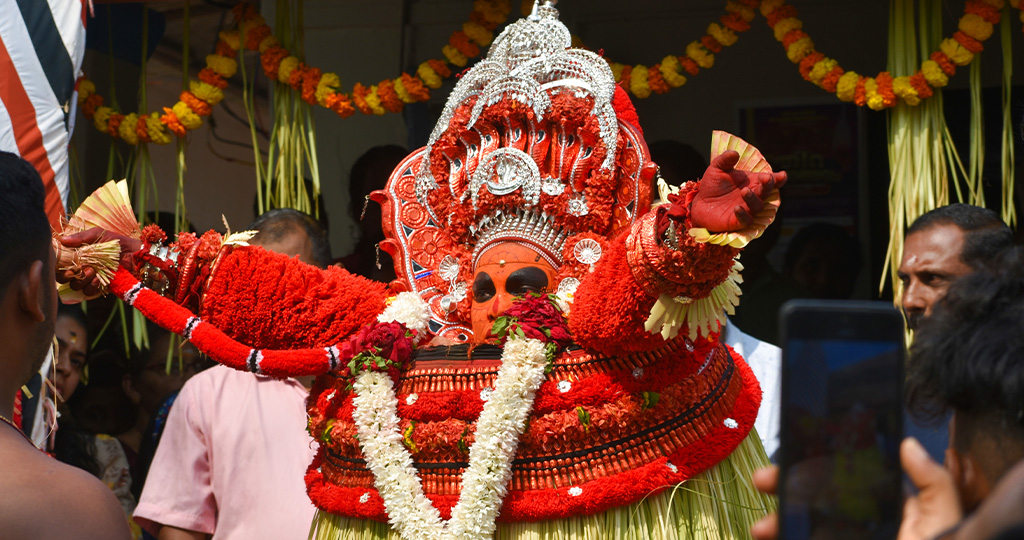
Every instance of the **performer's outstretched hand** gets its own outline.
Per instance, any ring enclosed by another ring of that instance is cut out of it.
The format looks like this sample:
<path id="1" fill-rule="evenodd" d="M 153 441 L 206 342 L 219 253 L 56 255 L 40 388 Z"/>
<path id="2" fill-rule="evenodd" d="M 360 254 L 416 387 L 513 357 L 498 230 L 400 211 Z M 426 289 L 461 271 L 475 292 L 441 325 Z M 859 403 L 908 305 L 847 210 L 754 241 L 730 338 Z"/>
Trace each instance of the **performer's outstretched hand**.
<path id="1" fill-rule="evenodd" d="M 66 248 L 78 248 L 86 245 L 117 240 L 120 246 L 120 265 L 127 267 L 131 267 L 131 255 L 141 249 L 142 241 L 110 232 L 98 227 L 94 227 L 79 233 L 58 237 L 59 242 Z M 101 286 L 95 271 L 91 268 L 86 268 L 80 272 L 72 270 L 57 271 L 56 280 L 61 283 L 68 283 L 73 290 L 81 291 L 88 297 L 98 296 L 101 292 Z"/>
<path id="2" fill-rule="evenodd" d="M 753 218 L 764 206 L 763 202 L 772 192 L 785 184 L 787 177 L 785 172 L 770 173 L 766 172 L 757 173 L 733 169 L 739 159 L 739 153 L 731 150 L 723 153 L 714 159 L 700 181 L 697 193 L 692 203 L 689 214 L 693 226 L 704 228 L 713 233 L 737 231 L 747 227 L 753 222 Z"/>

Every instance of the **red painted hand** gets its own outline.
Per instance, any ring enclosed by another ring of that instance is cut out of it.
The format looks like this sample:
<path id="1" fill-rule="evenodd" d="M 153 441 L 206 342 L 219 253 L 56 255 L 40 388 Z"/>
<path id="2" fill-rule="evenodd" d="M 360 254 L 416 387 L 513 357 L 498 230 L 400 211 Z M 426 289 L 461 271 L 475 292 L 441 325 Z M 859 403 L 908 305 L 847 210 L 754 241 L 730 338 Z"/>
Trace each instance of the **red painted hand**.
<path id="1" fill-rule="evenodd" d="M 766 172 L 757 173 L 733 169 L 740 157 L 736 151 L 728 151 L 714 158 L 701 180 L 689 214 L 694 227 L 704 228 L 713 233 L 731 232 L 743 229 L 753 223 L 753 218 L 763 207 L 763 202 L 772 192 L 785 184 L 787 177 L 785 172 L 770 173 Z"/>
<path id="2" fill-rule="evenodd" d="M 117 240 L 120 245 L 120 262 L 122 266 L 131 268 L 131 255 L 138 251 L 142 246 L 142 241 L 107 231 L 98 227 L 93 228 L 74 234 L 60 237 L 59 241 L 65 248 L 78 248 L 86 245 Z M 101 286 L 95 271 L 91 268 L 85 268 L 82 272 L 77 272 L 72 270 L 58 271 L 56 276 L 57 282 L 68 283 L 73 290 L 81 291 L 88 297 L 94 297 L 100 294 Z"/>

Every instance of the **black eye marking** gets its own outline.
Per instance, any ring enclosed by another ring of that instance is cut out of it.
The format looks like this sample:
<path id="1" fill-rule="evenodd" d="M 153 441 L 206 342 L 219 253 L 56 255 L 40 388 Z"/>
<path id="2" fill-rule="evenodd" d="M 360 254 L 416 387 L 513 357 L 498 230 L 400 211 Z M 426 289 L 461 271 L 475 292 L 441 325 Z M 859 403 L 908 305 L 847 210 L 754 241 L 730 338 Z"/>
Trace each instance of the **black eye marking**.
<path id="1" fill-rule="evenodd" d="M 488 300 L 496 294 L 495 286 L 490 276 L 485 272 L 480 271 L 476 276 L 473 283 L 473 294 L 475 302 L 483 302 Z"/>
<path id="2" fill-rule="evenodd" d="M 538 267 L 524 267 L 514 272 L 508 276 L 505 284 L 505 288 L 508 293 L 516 295 L 522 295 L 531 292 L 539 293 L 545 291 L 548 287 L 548 278 L 546 273 Z"/>

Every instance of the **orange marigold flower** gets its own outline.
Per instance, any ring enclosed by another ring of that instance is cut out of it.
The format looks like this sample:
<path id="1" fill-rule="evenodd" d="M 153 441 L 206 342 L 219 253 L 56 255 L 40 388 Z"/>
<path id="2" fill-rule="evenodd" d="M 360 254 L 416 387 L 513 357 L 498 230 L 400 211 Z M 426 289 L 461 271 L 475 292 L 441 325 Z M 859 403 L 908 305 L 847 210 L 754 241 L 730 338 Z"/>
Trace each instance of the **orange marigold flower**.
<path id="1" fill-rule="evenodd" d="M 322 74 L 320 69 L 314 67 L 306 69 L 301 82 L 301 98 L 306 102 L 312 105 L 317 104 L 316 91 Z"/>
<path id="2" fill-rule="evenodd" d="M 179 137 L 185 137 L 186 130 L 179 120 L 177 116 L 171 108 L 163 107 L 164 112 L 165 114 L 160 117 L 160 121 L 170 129 L 173 133 Z"/>
<path id="3" fill-rule="evenodd" d="M 140 142 L 145 143 L 149 143 L 151 140 L 146 125 L 146 116 L 142 116 L 137 119 L 135 129 L 136 134 Z"/>
<path id="4" fill-rule="evenodd" d="M 788 49 L 792 44 L 796 42 L 805 37 L 809 37 L 806 33 L 801 30 L 795 30 L 786 34 L 783 38 L 782 43 L 784 47 Z"/>
<path id="5" fill-rule="evenodd" d="M 341 117 L 345 118 L 354 114 L 355 109 L 348 97 L 344 94 L 339 93 L 335 93 L 326 97 L 326 107 L 333 111 Z"/>
<path id="6" fill-rule="evenodd" d="M 750 26 L 749 22 L 745 21 L 742 16 L 736 13 L 730 13 L 720 17 L 720 20 L 724 26 L 735 32 L 743 32 L 749 30 Z"/>
<path id="7" fill-rule="evenodd" d="M 977 15 L 986 21 L 992 24 L 998 24 L 1001 19 L 1001 14 L 999 10 L 993 6 L 977 0 L 970 0 L 966 2 L 964 10 L 965 13 Z"/>
<path id="8" fill-rule="evenodd" d="M 854 103 L 858 106 L 864 106 L 866 102 L 866 89 L 865 85 L 868 78 L 861 77 L 857 82 L 854 94 Z"/>
<path id="9" fill-rule="evenodd" d="M 90 94 L 85 100 L 82 106 L 83 112 L 85 114 L 86 118 L 91 120 L 95 114 L 97 108 L 101 107 L 104 102 L 104 98 L 98 94 Z"/>
<path id="10" fill-rule="evenodd" d="M 895 105 L 897 98 L 893 88 L 893 76 L 888 72 L 881 72 L 875 79 L 878 85 L 877 92 L 881 96 L 885 107 L 891 107 Z"/>
<path id="11" fill-rule="evenodd" d="M 194 113 L 200 116 L 207 116 L 212 112 L 210 105 L 206 102 L 198 98 L 191 91 L 182 91 L 179 97 L 180 101 L 184 102 Z"/>
<path id="12" fill-rule="evenodd" d="M 704 35 L 701 39 L 701 44 L 712 53 L 716 53 L 721 52 L 723 46 L 713 36 L 709 35 Z"/>
<path id="13" fill-rule="evenodd" d="M 112 137 L 118 137 L 118 128 L 120 124 L 124 118 L 124 115 L 114 112 L 116 113 L 111 113 L 107 126 L 107 133 Z"/>
<path id="14" fill-rule="evenodd" d="M 956 66 L 952 62 L 946 54 L 940 51 L 931 53 L 930 58 L 937 63 L 943 72 L 948 76 L 953 76 L 956 70 Z"/>
<path id="15" fill-rule="evenodd" d="M 909 81 L 917 93 L 920 99 L 926 99 L 932 96 L 933 92 L 924 75 L 920 70 L 913 75 L 909 77 Z"/>
<path id="16" fill-rule="evenodd" d="M 799 72 L 804 79 L 809 81 L 811 80 L 809 75 L 811 71 L 816 63 L 825 59 L 825 55 L 820 52 L 816 51 L 809 54 L 800 61 L 799 68 Z"/>
<path id="17" fill-rule="evenodd" d="M 264 71 L 268 78 L 272 79 L 276 79 L 280 65 L 282 59 L 288 56 L 288 51 L 279 46 L 277 47 L 272 47 L 268 49 L 260 55 L 261 64 Z"/>
<path id="18" fill-rule="evenodd" d="M 400 78 L 405 89 L 414 100 L 418 102 L 423 102 L 429 100 L 430 96 L 429 90 L 419 78 L 411 76 L 407 73 L 403 73 Z"/>
<path id="19" fill-rule="evenodd" d="M 984 48 L 982 43 L 976 39 L 968 35 L 962 31 L 958 31 L 952 35 L 954 40 L 955 40 L 967 50 L 975 54 L 981 52 Z"/>
<path id="20" fill-rule="evenodd" d="M 677 58 L 679 59 L 680 64 L 687 73 L 691 75 L 697 75 L 699 72 L 699 67 L 695 61 L 688 57 L 681 56 Z"/>
<path id="21" fill-rule="evenodd" d="M 663 94 L 668 92 L 670 88 L 660 71 L 660 64 L 649 68 L 648 73 L 648 85 L 651 90 L 652 91 L 658 94 Z"/>
<path id="22" fill-rule="evenodd" d="M 446 63 L 440 60 L 435 59 L 431 59 L 427 61 L 427 62 L 432 69 L 440 76 L 443 78 L 446 78 L 450 76 L 452 72 Z"/>
<path id="23" fill-rule="evenodd" d="M 382 106 L 389 111 L 395 113 L 400 112 L 404 106 L 404 104 L 395 91 L 393 82 L 389 79 L 386 79 L 377 84 L 377 93 L 380 98 Z"/>
<path id="24" fill-rule="evenodd" d="M 217 43 L 215 50 L 215 54 L 229 58 L 235 58 L 238 52 L 229 46 L 226 41 L 220 40 Z"/>
<path id="25" fill-rule="evenodd" d="M 471 42 L 468 36 L 465 32 L 459 30 L 452 33 L 449 39 L 449 44 L 465 56 L 470 58 L 479 55 L 480 51 L 479 46 Z"/>
<path id="26" fill-rule="evenodd" d="M 366 101 L 366 96 L 369 96 L 371 90 L 360 83 L 356 83 L 353 88 L 352 97 L 354 103 L 357 109 L 362 113 L 368 115 L 373 114 L 372 109 Z"/>
<path id="27" fill-rule="evenodd" d="M 624 84 L 624 88 L 628 90 L 632 76 L 633 66 L 629 65 L 624 65 L 622 72 L 622 78 L 620 79 Z"/>
<path id="28" fill-rule="evenodd" d="M 228 84 L 226 80 L 219 76 L 215 71 L 210 68 L 204 68 L 198 72 L 198 76 L 199 80 L 212 86 L 222 89 L 226 88 Z"/>
<path id="29" fill-rule="evenodd" d="M 825 77 L 822 82 L 821 87 L 829 93 L 835 93 L 838 87 L 838 83 L 840 79 L 845 72 L 841 67 L 835 65 Z"/>
<path id="30" fill-rule="evenodd" d="M 792 17 L 794 18 L 798 16 L 797 10 L 794 5 L 786 4 L 776 9 L 766 16 L 769 27 L 774 27 L 777 22 L 783 19 Z"/>
<path id="31" fill-rule="evenodd" d="M 266 38 L 271 35 L 271 29 L 265 24 L 250 29 L 247 33 L 245 47 L 249 50 L 258 50 L 260 43 Z"/>
<path id="32" fill-rule="evenodd" d="M 298 66 L 292 70 L 288 77 L 287 84 L 296 90 L 301 90 L 302 81 L 306 74 L 307 67 L 303 62 L 299 62 Z"/>

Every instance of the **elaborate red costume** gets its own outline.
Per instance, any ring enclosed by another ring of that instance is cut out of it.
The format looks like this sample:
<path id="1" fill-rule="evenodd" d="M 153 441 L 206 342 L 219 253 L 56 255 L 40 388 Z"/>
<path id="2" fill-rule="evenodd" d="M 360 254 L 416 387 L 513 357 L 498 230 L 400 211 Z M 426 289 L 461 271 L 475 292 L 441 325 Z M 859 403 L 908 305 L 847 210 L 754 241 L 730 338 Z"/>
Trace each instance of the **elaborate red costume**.
<path id="1" fill-rule="evenodd" d="M 523 522 L 564 523 L 566 528 L 596 526 L 587 516 L 649 504 L 664 505 L 653 513 L 695 520 L 672 528 L 739 533 L 766 507 L 739 476 L 764 457 L 756 436 L 749 436 L 760 402 L 759 386 L 745 362 L 718 341 L 719 319 L 735 303 L 738 249 L 770 223 L 784 175 L 774 175 L 756 152 L 737 139 L 717 134 L 714 161 L 701 185 L 688 183 L 652 212 L 649 185 L 655 171 L 631 106 L 600 57 L 569 47 L 569 34 L 551 6 L 543 6 L 499 35 L 487 56 L 460 80 L 427 146 L 404 160 L 375 199 L 384 205 L 385 249 L 394 256 L 398 280 L 389 287 L 333 268 L 323 271 L 257 248 L 233 245 L 211 233 L 199 239 L 183 235 L 170 248 L 179 258 L 171 262 L 156 230 L 145 231 L 146 249 L 134 258 L 135 275 L 121 269 L 111 288 L 158 323 L 184 335 L 222 364 L 272 375 L 318 374 L 308 402 L 309 430 L 321 447 L 306 477 L 310 498 L 324 513 L 318 520 L 319 537 L 342 538 L 364 520 L 388 521 L 403 538 L 490 537 L 497 521 L 518 524 L 496 529 L 500 536 L 531 530 Z M 680 494 L 653 495 L 694 478 L 732 482 L 743 497 L 703 511 L 700 502 L 680 511 Z M 513 330 L 505 349 L 485 344 L 484 331 L 493 324 Z M 539 288 L 552 294 L 552 301 L 530 297 L 510 312 L 511 295 Z M 138 283 L 138 276 L 167 286 L 162 297 Z M 404 350 L 414 342 L 421 346 L 411 358 Z M 727 459 L 742 443 L 743 459 Z M 428 339 L 456 344 L 430 348 Z"/>

